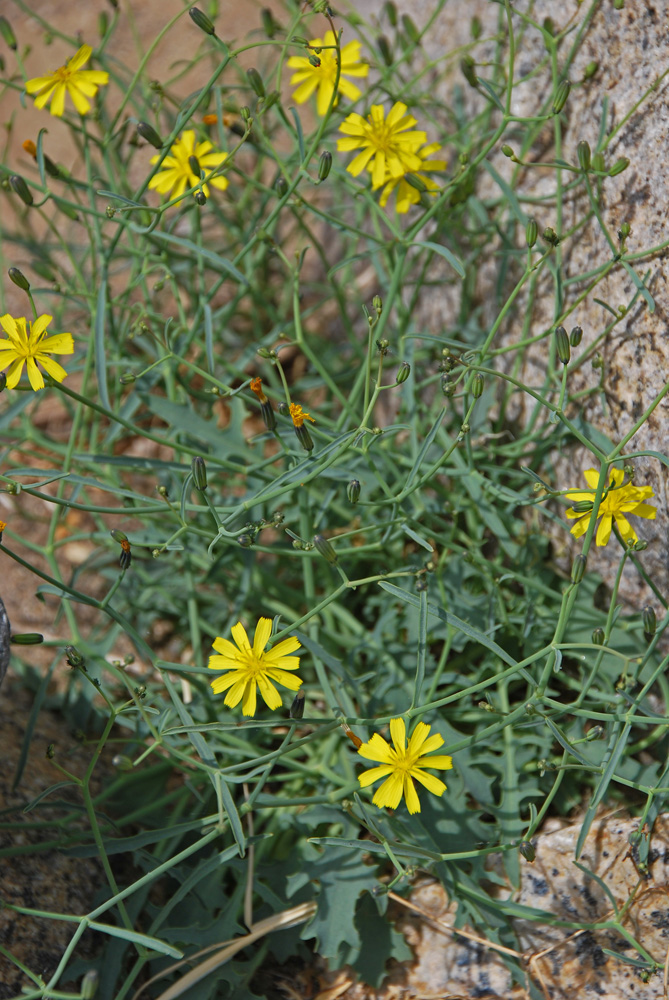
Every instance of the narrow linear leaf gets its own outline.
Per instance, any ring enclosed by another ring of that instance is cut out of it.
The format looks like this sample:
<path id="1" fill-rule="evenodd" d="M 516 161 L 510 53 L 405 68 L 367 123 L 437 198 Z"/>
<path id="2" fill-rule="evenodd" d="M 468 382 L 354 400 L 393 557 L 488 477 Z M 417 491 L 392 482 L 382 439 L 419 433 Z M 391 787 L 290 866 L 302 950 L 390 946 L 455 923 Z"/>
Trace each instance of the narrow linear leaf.
<path id="1" fill-rule="evenodd" d="M 461 261 L 445 246 L 429 241 L 414 241 L 411 245 L 425 248 L 431 250 L 444 258 L 453 268 L 461 278 L 465 279 L 465 270 Z"/>

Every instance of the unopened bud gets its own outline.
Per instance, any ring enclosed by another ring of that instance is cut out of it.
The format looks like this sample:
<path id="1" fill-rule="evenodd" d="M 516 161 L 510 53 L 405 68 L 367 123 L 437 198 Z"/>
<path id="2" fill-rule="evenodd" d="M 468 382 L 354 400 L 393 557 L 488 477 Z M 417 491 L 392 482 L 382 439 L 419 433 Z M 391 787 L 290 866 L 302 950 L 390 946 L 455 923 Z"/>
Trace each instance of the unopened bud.
<path id="1" fill-rule="evenodd" d="M 240 116 L 244 122 L 248 123 L 252 118 L 250 108 L 245 105 L 240 107 L 239 112 Z"/>
<path id="2" fill-rule="evenodd" d="M 378 294 L 373 297 L 372 303 L 373 307 L 379 317 L 381 315 L 383 307 L 382 299 Z"/>
<path id="3" fill-rule="evenodd" d="M 66 657 L 66 661 L 71 668 L 85 669 L 85 660 L 74 645 L 67 645 L 64 650 Z"/>
<path id="4" fill-rule="evenodd" d="M 155 148 L 159 150 L 163 147 L 163 142 L 160 136 L 154 128 L 147 122 L 140 121 L 136 126 L 137 132 L 139 135 Z"/>
<path id="5" fill-rule="evenodd" d="M 584 574 L 586 566 L 586 557 L 580 553 L 573 561 L 571 571 L 571 579 L 573 583 L 580 583 Z"/>
<path id="6" fill-rule="evenodd" d="M 610 169 L 609 174 L 611 177 L 616 176 L 626 170 L 630 163 L 629 159 L 625 157 L 618 158 Z"/>
<path id="7" fill-rule="evenodd" d="M 396 384 L 401 384 L 405 382 L 409 377 L 411 371 L 411 367 L 409 363 L 403 360 L 397 372 L 396 377 Z"/>
<path id="8" fill-rule="evenodd" d="M 193 7 L 188 12 L 194 24 L 204 32 L 210 35 L 215 35 L 215 28 L 212 22 L 202 11 L 195 7 Z"/>
<path id="9" fill-rule="evenodd" d="M 638 539 L 637 541 L 633 543 L 633 550 L 638 552 L 645 550 L 648 546 L 648 542 L 642 539 Z"/>
<path id="10" fill-rule="evenodd" d="M 599 63 L 594 60 L 588 63 L 584 71 L 584 80 L 591 79 L 596 74 L 599 67 Z"/>
<path id="11" fill-rule="evenodd" d="M 93 1000 L 97 992 L 99 980 L 99 975 L 96 969 L 91 969 L 87 971 L 82 979 L 80 991 L 81 1000 Z"/>
<path id="12" fill-rule="evenodd" d="M 465 79 L 470 86 L 474 88 L 478 87 L 478 80 L 475 67 L 476 66 L 475 61 L 472 56 L 468 55 L 461 59 L 460 64 L 460 69 Z"/>
<path id="13" fill-rule="evenodd" d="M 526 225 L 525 235 L 528 248 L 532 248 L 536 243 L 538 232 L 538 228 L 536 220 L 533 218 L 529 218 Z"/>
<path id="14" fill-rule="evenodd" d="M 261 76 L 257 69 L 252 67 L 247 70 L 247 78 L 252 88 L 258 97 L 264 98 L 266 93 L 264 84 Z"/>
<path id="15" fill-rule="evenodd" d="M 305 451 L 309 452 L 313 450 L 314 444 L 306 424 L 302 424 L 302 425 L 294 427 L 296 435 L 300 444 Z"/>
<path id="16" fill-rule="evenodd" d="M 558 85 L 553 104 L 553 113 L 558 114 L 562 111 L 568 99 L 571 87 L 571 84 L 569 80 L 564 80 Z"/>
<path id="17" fill-rule="evenodd" d="M 348 484 L 347 489 L 347 497 L 350 503 L 354 504 L 358 502 L 360 496 L 361 488 L 360 482 L 356 479 L 352 479 Z"/>
<path id="18" fill-rule="evenodd" d="M 316 55 L 313 52 L 309 54 L 308 59 L 309 63 L 315 68 L 320 68 L 321 64 L 321 59 Z"/>
<path id="19" fill-rule="evenodd" d="M 261 21 L 263 29 L 268 38 L 272 39 L 278 30 L 279 30 L 280 26 L 275 19 L 271 10 L 265 7 L 261 12 Z"/>
<path id="20" fill-rule="evenodd" d="M 313 542 L 314 546 L 322 557 L 333 566 L 337 561 L 337 555 L 329 540 L 322 535 L 318 534 L 313 537 Z"/>
<path id="21" fill-rule="evenodd" d="M 386 3 L 384 5 L 384 11 L 387 17 L 389 22 L 392 27 L 396 27 L 398 22 L 397 21 L 397 8 L 395 4 L 392 0 L 386 0 Z"/>
<path id="22" fill-rule="evenodd" d="M 577 152 L 579 164 L 582 170 L 586 172 L 590 169 L 591 163 L 591 149 L 589 144 L 586 140 L 582 140 L 578 143 Z"/>
<path id="23" fill-rule="evenodd" d="M 131 758 L 123 754 L 115 754 L 112 759 L 112 766 L 116 769 L 127 773 L 133 769 L 133 763 Z"/>
<path id="24" fill-rule="evenodd" d="M 205 205 L 207 200 L 206 196 L 202 190 L 195 191 L 194 197 L 197 204 L 201 207 Z"/>
<path id="25" fill-rule="evenodd" d="M 124 385 L 131 384 L 136 381 L 136 377 L 134 373 L 129 371 L 123 373 L 119 378 L 119 382 Z"/>
<path id="26" fill-rule="evenodd" d="M 404 14 L 402 17 L 402 27 L 407 37 L 417 45 L 420 41 L 420 34 L 415 24 L 408 14 Z"/>
<path id="27" fill-rule="evenodd" d="M 606 169 L 604 157 L 601 152 L 598 152 L 593 155 L 592 160 L 592 170 L 598 173 L 603 173 Z"/>
<path id="28" fill-rule="evenodd" d="M 15 267 L 11 267 L 8 271 L 9 278 L 19 288 L 27 292 L 30 290 L 30 283 L 20 270 Z"/>
<path id="29" fill-rule="evenodd" d="M 278 196 L 283 199 L 288 190 L 288 184 L 285 178 L 281 174 L 275 182 L 274 186 Z"/>
<path id="30" fill-rule="evenodd" d="M 24 646 L 41 644 L 44 640 L 44 636 L 39 633 L 34 632 L 30 633 L 25 633 L 13 634 L 9 637 L 12 644 Z"/>
<path id="31" fill-rule="evenodd" d="M 380 35 L 377 40 L 377 46 L 384 62 L 388 66 L 392 65 L 394 60 L 390 44 L 386 36 Z"/>
<path id="32" fill-rule="evenodd" d="M 504 144 L 501 148 L 503 155 L 508 158 L 512 158 L 515 154 L 513 149 L 509 144 Z"/>
<path id="33" fill-rule="evenodd" d="M 586 734 L 586 741 L 592 741 L 602 738 L 605 731 L 603 727 L 599 725 L 596 725 L 588 730 Z"/>
<path id="34" fill-rule="evenodd" d="M 203 458 L 200 456 L 195 456 L 192 460 L 191 467 L 193 482 L 197 491 L 204 492 L 207 488 L 207 478 L 206 465 Z"/>
<path id="35" fill-rule="evenodd" d="M 120 544 L 128 542 L 127 536 L 124 532 L 119 529 L 111 529 L 110 534 L 113 540 Z"/>
<path id="36" fill-rule="evenodd" d="M 519 852 L 524 859 L 530 863 L 534 862 L 535 858 L 535 849 L 533 845 L 530 841 L 522 841 L 519 847 Z"/>
<path id="37" fill-rule="evenodd" d="M 589 513 L 593 508 L 593 502 L 589 500 L 581 500 L 573 502 L 572 506 L 573 511 L 578 514 Z"/>
<path id="38" fill-rule="evenodd" d="M 621 224 L 620 229 L 618 232 L 618 236 L 621 241 L 625 240 L 631 233 L 631 228 L 630 223 L 626 221 Z"/>
<path id="39" fill-rule="evenodd" d="M 47 747 L 45 755 L 48 759 L 53 759 L 55 756 L 55 743 L 50 743 Z"/>
<path id="40" fill-rule="evenodd" d="M 309 40 L 303 36 L 294 35 L 291 37 L 291 41 L 296 44 L 304 46 L 309 46 Z"/>
<path id="41" fill-rule="evenodd" d="M 642 617 L 644 631 L 644 635 L 647 641 L 651 641 L 656 632 L 657 624 L 655 611 L 653 607 L 648 605 L 643 608 Z"/>
<path id="42" fill-rule="evenodd" d="M 252 537 L 248 534 L 243 534 L 237 537 L 237 541 L 238 545 L 243 548 L 248 548 L 252 546 L 253 542 Z"/>
<path id="43" fill-rule="evenodd" d="M 580 326 L 576 326 L 571 329 L 570 335 L 570 344 L 572 347 L 576 347 L 580 345 L 582 338 L 583 334 L 583 330 Z"/>
<path id="44" fill-rule="evenodd" d="M 327 179 L 330 173 L 332 165 L 332 153 L 326 150 L 322 152 L 319 160 L 318 177 L 321 182 Z"/>
<path id="45" fill-rule="evenodd" d="M 605 634 L 604 629 L 600 626 L 593 629 L 591 639 L 592 637 L 592 643 L 598 646 L 603 646 L 605 639 Z"/>
<path id="46" fill-rule="evenodd" d="M 559 361 L 565 366 L 570 362 L 570 353 L 571 355 L 569 338 L 565 328 L 560 325 L 555 329 L 555 337 L 556 349 Z"/>
<path id="47" fill-rule="evenodd" d="M 289 713 L 291 719 L 297 720 L 302 719 L 304 715 L 305 699 L 305 693 L 301 688 L 296 694 L 291 705 Z"/>
<path id="48" fill-rule="evenodd" d="M 428 190 L 427 184 L 418 174 L 408 173 L 404 175 L 404 180 L 414 189 L 421 193 L 426 193 Z"/>
<path id="49" fill-rule="evenodd" d="M 483 392 L 484 386 L 484 379 L 482 374 L 479 372 L 474 375 L 471 388 L 472 394 L 475 398 L 480 398 Z"/>
<path id="50" fill-rule="evenodd" d="M 10 49 L 16 51 L 17 45 L 16 37 L 10 24 L 6 17 L 0 15 L 0 34 Z"/>
<path id="51" fill-rule="evenodd" d="M 544 241 L 555 247 L 559 244 L 559 238 L 555 231 L 552 227 L 546 227 L 542 233 L 542 237 Z"/>
<path id="52" fill-rule="evenodd" d="M 10 185 L 15 192 L 27 206 L 32 206 L 34 199 L 26 183 L 22 177 L 18 175 L 12 175 L 9 179 Z"/>

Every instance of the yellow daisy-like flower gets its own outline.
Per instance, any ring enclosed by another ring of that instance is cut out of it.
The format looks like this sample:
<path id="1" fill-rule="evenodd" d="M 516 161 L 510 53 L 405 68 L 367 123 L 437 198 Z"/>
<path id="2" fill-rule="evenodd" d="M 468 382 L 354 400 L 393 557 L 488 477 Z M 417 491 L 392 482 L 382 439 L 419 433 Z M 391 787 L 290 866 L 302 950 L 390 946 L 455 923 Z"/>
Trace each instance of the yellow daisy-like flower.
<path id="1" fill-rule="evenodd" d="M 407 180 L 405 176 L 396 178 L 389 176 L 381 194 L 379 204 L 384 207 L 392 193 L 396 188 L 396 211 L 400 214 L 406 214 L 411 206 L 420 202 L 421 192 Z M 427 159 L 433 154 L 440 150 L 441 146 L 436 142 L 422 147 L 416 153 L 422 162 L 420 171 L 416 171 L 411 175 L 418 178 L 426 188 L 428 194 L 435 195 L 439 189 L 439 186 L 427 173 L 445 170 L 447 165 L 445 161 Z"/>
<path id="2" fill-rule="evenodd" d="M 246 631 L 241 623 L 237 623 L 231 630 L 235 645 L 226 639 L 217 637 L 212 646 L 219 655 L 211 655 L 208 665 L 209 669 L 230 672 L 210 683 L 216 694 L 228 690 L 223 704 L 233 708 L 243 699 L 242 709 L 244 716 L 254 716 L 256 711 L 256 692 L 258 688 L 264 701 L 272 711 L 282 706 L 282 699 L 273 681 L 294 691 L 301 686 L 303 680 L 289 672 L 299 668 L 299 657 L 288 655 L 296 651 L 301 645 L 297 637 L 290 637 L 280 642 L 270 650 L 265 649 L 271 634 L 272 623 L 270 618 L 260 618 L 256 626 L 252 648 Z"/>
<path id="3" fill-rule="evenodd" d="M 387 778 L 376 792 L 372 801 L 380 808 L 396 809 L 404 795 L 409 813 L 414 814 L 422 811 L 414 783 L 414 779 L 435 795 L 441 796 L 447 787 L 438 777 L 424 772 L 425 767 L 448 770 L 452 768 L 452 758 L 447 755 L 426 756 L 445 743 L 439 733 L 428 737 L 431 726 L 421 722 L 417 724 L 407 744 L 404 719 L 397 718 L 390 721 L 390 732 L 394 748 L 379 734 L 374 734 L 368 742 L 359 747 L 358 752 L 365 759 L 382 762 L 380 766 L 369 769 L 358 778 L 363 789 L 381 778 Z"/>
<path id="4" fill-rule="evenodd" d="M 383 105 L 373 105 L 367 118 L 355 113 L 349 114 L 339 128 L 347 137 L 338 140 L 338 150 L 346 152 L 357 149 L 361 150 L 348 166 L 347 171 L 357 177 L 366 167 L 372 172 L 372 186 L 374 190 L 382 186 L 390 178 L 398 180 L 408 173 L 418 173 L 424 164 L 417 154 L 419 149 L 426 141 L 426 132 L 412 130 L 417 121 L 413 116 L 406 114 L 407 105 L 396 101 L 386 118 Z"/>
<path id="5" fill-rule="evenodd" d="M 657 508 L 643 501 L 655 495 L 650 486 L 637 487 L 630 483 L 623 485 L 625 477 L 624 471 L 613 468 L 610 471 L 609 483 L 600 503 L 596 516 L 601 518 L 596 535 L 596 544 L 601 547 L 607 544 L 611 535 L 613 519 L 625 543 L 638 541 L 637 534 L 624 515 L 629 514 L 655 520 Z M 593 492 L 583 490 L 575 491 L 565 494 L 568 499 L 576 503 L 593 502 L 600 474 L 594 469 L 589 469 L 584 472 L 584 477 Z M 577 511 L 569 507 L 565 516 L 578 519 L 571 529 L 571 533 L 578 538 L 586 533 L 595 510 Z"/>
<path id="6" fill-rule="evenodd" d="M 45 384 L 36 362 L 40 363 L 47 373 L 58 382 L 62 382 L 67 373 L 61 365 L 48 355 L 53 354 L 72 354 L 74 350 L 74 341 L 71 333 L 63 333 L 45 337 L 47 325 L 52 321 L 52 316 L 42 315 L 27 327 L 27 320 L 23 317 L 13 318 L 9 313 L 0 317 L 0 324 L 7 335 L 7 339 L 0 339 L 0 371 L 9 367 L 7 374 L 7 386 L 10 390 L 18 384 L 25 362 L 32 389 L 36 391 L 43 388 Z"/>
<path id="7" fill-rule="evenodd" d="M 310 41 L 310 46 L 314 49 L 321 49 L 321 53 L 315 54 L 320 63 L 317 67 L 310 62 L 308 57 L 294 56 L 289 59 L 287 65 L 297 71 L 291 78 L 291 85 L 298 85 L 293 95 L 294 100 L 300 104 L 306 102 L 317 89 L 317 114 L 322 117 L 326 114 L 332 98 L 337 74 L 337 62 L 336 37 L 332 31 L 327 31 L 323 39 L 317 38 Z M 341 48 L 341 71 L 337 87 L 337 91 L 354 102 L 361 94 L 361 90 L 344 77 L 367 77 L 370 66 L 360 60 L 361 42 L 351 41 Z"/>
<path id="8" fill-rule="evenodd" d="M 50 113 L 55 116 L 62 116 L 65 108 L 65 96 L 69 94 L 77 112 L 83 116 L 90 110 L 91 105 L 88 99 L 94 97 L 100 86 L 107 85 L 110 75 L 104 71 L 82 69 L 92 55 L 92 47 L 83 44 L 75 55 L 64 65 L 48 75 L 28 80 L 25 86 L 27 93 L 35 95 L 35 106 L 41 110 L 51 101 Z"/>
<path id="9" fill-rule="evenodd" d="M 162 161 L 161 170 L 149 180 L 149 188 L 157 190 L 160 194 L 169 195 L 173 198 L 179 197 L 188 188 L 196 187 L 201 177 L 193 171 L 192 157 L 206 173 L 223 163 L 227 157 L 227 153 L 215 151 L 212 143 L 207 140 L 196 143 L 196 134 L 194 130 L 186 130 L 172 145 L 168 154 Z M 228 179 L 222 176 L 216 176 L 201 186 L 205 196 L 209 197 L 209 184 L 220 190 L 225 190 L 228 186 Z M 160 156 L 156 155 L 149 161 L 153 164 L 159 161 Z"/>
<path id="10" fill-rule="evenodd" d="M 295 427 L 299 428 L 303 426 L 305 420 L 315 423 L 315 420 L 308 412 L 304 411 L 300 404 L 291 403 L 289 407 L 289 411 Z"/>

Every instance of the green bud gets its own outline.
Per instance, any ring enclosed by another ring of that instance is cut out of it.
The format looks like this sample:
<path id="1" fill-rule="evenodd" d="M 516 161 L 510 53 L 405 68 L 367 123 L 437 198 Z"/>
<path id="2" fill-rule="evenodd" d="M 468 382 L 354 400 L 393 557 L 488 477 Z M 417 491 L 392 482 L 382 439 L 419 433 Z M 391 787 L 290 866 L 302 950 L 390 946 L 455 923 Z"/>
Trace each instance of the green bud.
<path id="1" fill-rule="evenodd" d="M 402 27 L 408 39 L 416 44 L 420 44 L 420 34 L 415 24 L 408 14 L 404 14 L 402 17 Z"/>
<path id="2" fill-rule="evenodd" d="M 621 224 L 620 229 L 618 233 L 619 240 L 623 241 L 629 237 L 632 231 L 629 222 L 626 221 Z"/>
<path id="3" fill-rule="evenodd" d="M 397 372 L 396 377 L 396 384 L 401 384 L 405 382 L 408 378 L 411 371 L 411 367 L 409 363 L 403 360 Z"/>
<path id="4" fill-rule="evenodd" d="M 558 85 L 553 104 L 553 113 L 558 114 L 562 111 L 568 99 L 571 87 L 571 84 L 569 80 L 564 80 Z"/>
<path id="5" fill-rule="evenodd" d="M 360 482 L 356 479 L 352 479 L 348 484 L 347 489 L 347 497 L 350 503 L 354 504 L 358 502 L 360 496 L 361 488 Z"/>
<path id="6" fill-rule="evenodd" d="M 590 742 L 603 737 L 605 731 L 603 727 L 599 725 L 590 728 L 586 734 L 586 740 Z"/>
<path id="7" fill-rule="evenodd" d="M 648 605 L 643 608 L 642 617 L 644 631 L 644 635 L 647 641 L 651 641 L 656 632 L 657 624 L 655 611 L 653 607 Z"/>
<path id="8" fill-rule="evenodd" d="M 582 140 L 578 143 L 577 152 L 579 164 L 582 170 L 586 172 L 590 169 L 591 163 L 591 151 L 589 143 L 585 140 Z"/>
<path id="9" fill-rule="evenodd" d="M 253 539 L 250 535 L 245 533 L 238 536 L 237 541 L 238 545 L 243 548 L 247 548 L 251 547 L 253 543 Z"/>
<path id="10" fill-rule="evenodd" d="M 30 283 L 20 270 L 15 267 L 11 267 L 8 271 L 9 278 L 19 288 L 27 292 L 30 290 Z"/>
<path id="11" fill-rule="evenodd" d="M 483 32 L 483 27 L 480 18 L 475 15 L 471 18 L 470 25 L 470 34 L 473 40 L 478 40 L 481 36 Z"/>
<path id="12" fill-rule="evenodd" d="M 581 500 L 573 502 L 572 507 L 575 513 L 580 514 L 590 512 L 593 508 L 593 502 L 589 500 Z"/>
<path id="13" fill-rule="evenodd" d="M 512 158 L 515 154 L 513 149 L 509 144 L 504 144 L 501 148 L 503 155 L 508 158 Z"/>
<path id="14" fill-rule="evenodd" d="M 288 184 L 285 178 L 281 174 L 275 182 L 274 186 L 278 196 L 281 198 L 284 197 L 288 190 Z"/>
<path id="15" fill-rule="evenodd" d="M 392 27 L 396 27 L 398 22 L 397 17 L 397 8 L 395 4 L 392 0 L 388 0 L 384 5 L 384 11 L 387 17 L 389 22 Z"/>
<path id="16" fill-rule="evenodd" d="M 598 646 L 603 646 L 605 639 L 605 633 L 603 627 L 596 627 L 592 633 L 592 643 Z"/>
<path id="17" fill-rule="evenodd" d="M 240 107 L 239 112 L 240 116 L 244 122 L 248 124 L 252 119 L 250 108 L 245 105 Z"/>
<path id="18" fill-rule="evenodd" d="M 337 561 L 337 555 L 329 540 L 322 535 L 318 534 L 313 537 L 313 542 L 314 546 L 322 557 L 333 566 Z"/>
<path id="19" fill-rule="evenodd" d="M 620 10 L 624 9 L 624 6 L 625 0 L 613 0 L 613 6 L 615 10 Z"/>
<path id="20" fill-rule="evenodd" d="M 379 295 L 375 295 L 372 301 L 372 305 L 378 316 L 380 316 L 382 312 L 383 306 L 382 300 Z"/>
<path id="21" fill-rule="evenodd" d="M 215 35 L 215 28 L 212 22 L 202 11 L 195 7 L 193 7 L 188 12 L 194 24 L 204 32 L 210 35 Z"/>
<path id="22" fill-rule="evenodd" d="M 314 444 L 306 424 L 302 424 L 301 426 L 296 426 L 294 427 L 296 435 L 300 444 L 305 451 L 309 452 L 313 450 Z"/>
<path id="23" fill-rule="evenodd" d="M 247 70 L 247 78 L 252 88 L 258 97 L 264 98 L 266 93 L 264 84 L 261 76 L 257 69 L 252 67 Z"/>
<path id="24" fill-rule="evenodd" d="M 322 152 L 319 161 L 318 176 L 320 182 L 325 181 L 329 175 L 332 165 L 332 153 L 326 150 Z"/>
<path id="25" fill-rule="evenodd" d="M 193 480 L 195 487 L 198 491 L 203 492 L 207 489 L 207 480 L 206 465 L 203 458 L 200 456 L 196 456 L 192 458 L 191 468 Z"/>
<path id="26" fill-rule="evenodd" d="M 109 23 L 108 16 L 106 11 L 102 11 L 98 17 L 98 32 L 101 38 L 105 36 L 107 32 Z"/>
<path id="27" fill-rule="evenodd" d="M 128 541 L 127 535 L 122 531 L 118 529 L 114 529 L 110 531 L 110 535 L 114 541 L 120 544 L 124 543 Z"/>
<path id="28" fill-rule="evenodd" d="M 201 207 L 205 205 L 207 200 L 206 196 L 202 190 L 195 191 L 194 197 L 197 204 Z"/>
<path id="29" fill-rule="evenodd" d="M 268 400 L 261 403 L 261 415 L 266 427 L 270 431 L 274 431 L 276 427 L 276 418 L 274 410 L 270 401 Z"/>
<path id="30" fill-rule="evenodd" d="M 606 171 L 604 156 L 601 152 L 598 152 L 593 155 L 591 164 L 592 170 L 598 173 L 602 173 Z"/>
<path id="31" fill-rule="evenodd" d="M 155 148 L 159 150 L 163 148 L 163 141 L 157 132 L 149 123 L 141 121 L 137 124 L 136 128 L 139 135 Z"/>
<path id="32" fill-rule="evenodd" d="M 472 380 L 472 384 L 471 388 L 472 394 L 475 398 L 480 398 L 483 392 L 484 386 L 484 380 L 483 375 L 478 371 L 474 376 Z"/>
<path id="33" fill-rule="evenodd" d="M 543 25 L 544 30 L 550 35 L 553 36 L 555 35 L 555 27 L 553 19 L 549 16 L 544 18 Z"/>
<path id="34" fill-rule="evenodd" d="M 17 42 L 13 30 L 6 17 L 0 15 L 0 34 L 9 48 L 15 51 L 17 50 Z"/>
<path id="35" fill-rule="evenodd" d="M 291 705 L 289 712 L 290 718 L 296 720 L 302 719 L 304 714 L 305 700 L 305 693 L 301 688 L 296 694 Z"/>
<path id="36" fill-rule="evenodd" d="M 309 46 L 309 40 L 303 36 L 293 35 L 291 39 L 293 43 L 301 45 L 307 47 Z"/>
<path id="37" fill-rule="evenodd" d="M 266 7 L 261 12 L 261 23 L 265 33 L 268 38 L 273 38 L 280 26 L 275 20 L 272 11 Z"/>
<path id="38" fill-rule="evenodd" d="M 66 661 L 71 668 L 85 669 L 86 667 L 85 659 L 73 645 L 67 645 L 64 650 L 66 657 Z"/>
<path id="39" fill-rule="evenodd" d="M 199 179 L 201 175 L 201 167 L 198 158 L 194 155 L 190 155 L 188 158 L 188 164 L 190 169 L 195 176 Z"/>
<path id="40" fill-rule="evenodd" d="M 0 375 L 0 394 L 6 388 L 7 382 L 7 376 L 3 371 Z M 2 533 L 0 531 L 0 542 Z"/>
<path id="41" fill-rule="evenodd" d="M 97 992 L 99 980 L 99 975 L 96 969 L 88 970 L 82 979 L 80 991 L 81 1000 L 93 1000 Z"/>
<path id="42" fill-rule="evenodd" d="M 443 373 L 441 377 L 440 382 L 441 386 L 441 390 L 444 396 L 449 397 L 453 396 L 456 391 L 456 385 L 447 373 Z"/>
<path id="43" fill-rule="evenodd" d="M 573 583 L 580 583 L 584 574 L 586 566 L 586 556 L 580 554 L 574 558 L 571 570 L 571 579 Z"/>
<path id="44" fill-rule="evenodd" d="M 55 756 L 55 743 L 50 743 L 47 747 L 45 755 L 48 759 L 53 759 Z"/>
<path id="45" fill-rule="evenodd" d="M 648 542 L 642 539 L 638 539 L 637 541 L 632 544 L 633 551 L 641 551 L 645 550 L 648 546 Z"/>
<path id="46" fill-rule="evenodd" d="M 528 248 L 532 248 L 536 243 L 538 232 L 538 228 L 536 220 L 531 216 L 527 221 L 525 234 L 526 236 L 526 241 Z"/>
<path id="47" fill-rule="evenodd" d="M 32 206 L 34 199 L 24 179 L 18 175 L 12 175 L 9 179 L 10 185 L 15 192 L 27 206 Z"/>
<path id="48" fill-rule="evenodd" d="M 475 67 L 476 67 L 475 61 L 471 55 L 467 55 L 460 60 L 460 69 L 465 79 L 473 89 L 478 87 L 478 80 Z"/>
<path id="49" fill-rule="evenodd" d="M 609 171 L 609 175 L 612 177 L 616 176 L 626 170 L 630 163 L 629 159 L 625 157 L 620 157 L 622 158 L 617 159 Z"/>
<path id="50" fill-rule="evenodd" d="M 530 841 L 522 841 L 519 847 L 519 852 L 524 859 L 530 863 L 534 862 L 535 858 L 535 849 L 533 845 Z"/>
<path id="51" fill-rule="evenodd" d="M 555 329 L 555 340 L 557 353 L 559 361 L 564 365 L 568 364 L 570 360 L 570 343 L 565 327 L 561 325 Z"/>
<path id="52" fill-rule="evenodd" d="M 9 637 L 12 644 L 24 646 L 41 644 L 44 640 L 44 636 L 42 634 L 34 632 L 35 633 L 25 633 L 13 634 Z"/>
<path id="53" fill-rule="evenodd" d="M 315 68 L 320 68 L 321 64 L 321 60 L 315 53 L 311 52 L 308 56 L 308 60 L 311 65 Z"/>
<path id="54" fill-rule="evenodd" d="M 590 61 L 587 65 L 584 71 L 584 80 L 588 80 L 594 77 L 597 72 L 600 64 L 596 61 Z"/>
<path id="55" fill-rule="evenodd" d="M 280 99 L 280 92 L 276 90 L 272 90 L 264 98 L 259 101 L 259 107 L 262 103 L 262 107 L 264 111 L 268 110 L 277 103 Z"/>
<path id="56" fill-rule="evenodd" d="M 388 66 L 392 65 L 394 60 L 392 51 L 388 39 L 383 34 L 377 38 L 377 46 L 384 62 Z"/>
<path id="57" fill-rule="evenodd" d="M 428 188 L 424 180 L 417 174 L 408 173 L 404 175 L 404 180 L 413 188 L 421 193 L 427 193 Z"/>
<path id="58" fill-rule="evenodd" d="M 134 373 L 130 371 L 126 371 L 119 378 L 119 383 L 123 385 L 131 384 L 136 381 L 136 377 Z"/>
<path id="59" fill-rule="evenodd" d="M 582 327 L 578 326 L 573 327 L 570 333 L 570 344 L 572 347 L 576 347 L 580 345 L 582 338 L 583 334 Z"/>
<path id="60" fill-rule="evenodd" d="M 555 247 L 560 243 L 559 238 L 555 231 L 552 227 L 546 227 L 542 233 L 542 237 L 544 241 Z"/>

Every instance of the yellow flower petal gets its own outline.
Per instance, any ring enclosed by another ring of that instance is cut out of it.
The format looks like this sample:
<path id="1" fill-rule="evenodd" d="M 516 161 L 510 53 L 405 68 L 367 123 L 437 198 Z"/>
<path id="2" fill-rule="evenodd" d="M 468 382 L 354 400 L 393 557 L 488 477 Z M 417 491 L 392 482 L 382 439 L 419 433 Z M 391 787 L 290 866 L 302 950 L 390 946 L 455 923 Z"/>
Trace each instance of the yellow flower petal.
<path id="1" fill-rule="evenodd" d="M 254 715 L 257 707 L 257 690 L 270 710 L 275 710 L 281 706 L 282 700 L 275 683 L 293 691 L 301 686 L 302 680 L 291 672 L 299 666 L 299 657 L 284 655 L 300 648 L 300 644 L 296 637 L 290 637 L 282 641 L 269 651 L 265 649 L 271 634 L 272 620 L 264 617 L 259 619 L 254 632 L 254 641 L 251 647 L 246 629 L 239 621 L 231 630 L 235 645 L 218 636 L 212 645 L 219 655 L 210 656 L 208 666 L 211 670 L 230 671 L 210 683 L 215 694 L 228 689 L 224 704 L 234 708 L 243 698 L 242 711 L 245 716 Z"/>

